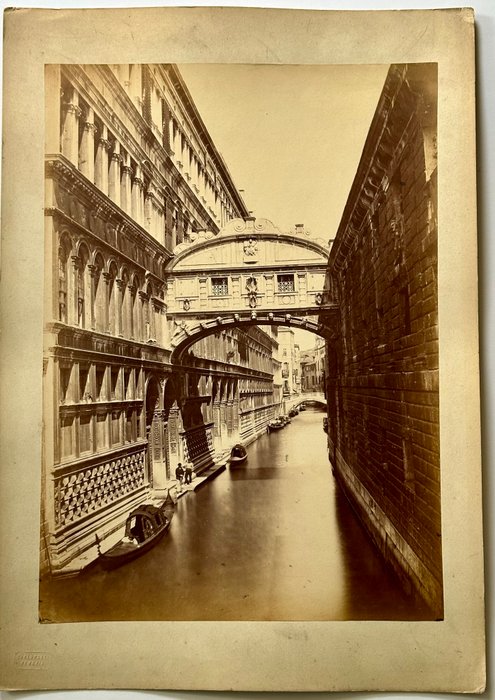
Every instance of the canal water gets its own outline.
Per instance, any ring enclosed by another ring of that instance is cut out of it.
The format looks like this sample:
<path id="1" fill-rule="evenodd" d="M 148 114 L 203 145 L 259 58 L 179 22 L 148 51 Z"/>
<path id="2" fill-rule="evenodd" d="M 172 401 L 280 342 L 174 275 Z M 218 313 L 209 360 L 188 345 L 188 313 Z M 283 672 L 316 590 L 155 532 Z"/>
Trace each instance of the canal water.
<path id="1" fill-rule="evenodd" d="M 196 492 L 190 492 L 180 499 L 169 533 L 156 547 L 140 558 L 114 571 L 88 570 L 75 578 L 43 581 L 40 590 L 40 616 L 44 621 L 147 620 L 408 620 L 431 619 L 429 612 L 404 594 L 399 583 L 368 539 L 332 475 L 326 452 L 326 437 L 322 427 L 323 412 L 308 409 L 297 416 L 283 430 L 265 435 L 248 447 L 248 462 L 235 468 L 231 467 Z"/>

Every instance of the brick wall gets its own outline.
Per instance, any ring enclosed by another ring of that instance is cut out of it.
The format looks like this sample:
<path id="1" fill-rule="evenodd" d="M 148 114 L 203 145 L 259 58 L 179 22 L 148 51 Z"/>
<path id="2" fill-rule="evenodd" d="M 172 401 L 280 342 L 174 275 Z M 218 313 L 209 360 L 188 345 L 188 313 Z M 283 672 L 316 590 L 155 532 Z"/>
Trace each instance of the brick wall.
<path id="1" fill-rule="evenodd" d="M 411 66 L 391 66 L 330 257 L 328 285 L 337 290 L 340 313 L 340 334 L 327 344 L 327 393 L 329 405 L 329 454 L 336 474 L 377 544 L 410 589 L 417 592 L 430 603 L 435 617 L 442 615 L 442 588 L 438 379 L 436 176 L 436 66 L 427 64 Z"/>

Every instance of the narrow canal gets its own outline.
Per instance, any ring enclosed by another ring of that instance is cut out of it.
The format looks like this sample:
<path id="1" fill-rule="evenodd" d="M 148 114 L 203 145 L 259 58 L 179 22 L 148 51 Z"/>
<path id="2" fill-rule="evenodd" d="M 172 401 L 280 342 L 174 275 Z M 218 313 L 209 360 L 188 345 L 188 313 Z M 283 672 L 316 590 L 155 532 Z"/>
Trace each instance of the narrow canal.
<path id="1" fill-rule="evenodd" d="M 325 435 L 322 429 L 322 412 L 309 409 L 292 419 L 292 423 L 280 431 L 263 436 L 248 448 L 248 461 L 239 467 L 229 469 L 196 492 L 190 492 L 179 500 L 169 534 L 152 550 L 138 559 L 114 571 L 87 571 L 75 578 L 41 583 L 41 619 L 52 621 L 135 620 L 392 620 L 429 619 L 429 613 L 407 597 L 370 542 L 332 476 L 326 453 Z"/>

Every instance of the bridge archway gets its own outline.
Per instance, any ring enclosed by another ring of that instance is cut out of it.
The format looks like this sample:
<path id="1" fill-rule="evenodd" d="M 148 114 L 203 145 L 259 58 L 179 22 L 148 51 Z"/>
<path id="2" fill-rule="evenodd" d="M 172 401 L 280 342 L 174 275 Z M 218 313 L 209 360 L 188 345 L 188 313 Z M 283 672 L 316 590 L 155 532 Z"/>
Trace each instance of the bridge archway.
<path id="1" fill-rule="evenodd" d="M 265 325 L 297 328 L 311 332 L 326 339 L 332 339 L 335 335 L 337 315 L 335 309 L 327 309 L 324 315 L 315 320 L 288 314 L 281 315 L 270 312 L 258 313 L 253 311 L 249 314 L 226 314 L 212 319 L 194 320 L 189 323 L 183 321 L 176 329 L 171 342 L 173 349 L 171 357 L 172 364 L 178 365 L 187 364 L 189 350 L 199 340 L 210 335 L 234 328 L 244 328 L 252 326 L 261 326 Z"/>

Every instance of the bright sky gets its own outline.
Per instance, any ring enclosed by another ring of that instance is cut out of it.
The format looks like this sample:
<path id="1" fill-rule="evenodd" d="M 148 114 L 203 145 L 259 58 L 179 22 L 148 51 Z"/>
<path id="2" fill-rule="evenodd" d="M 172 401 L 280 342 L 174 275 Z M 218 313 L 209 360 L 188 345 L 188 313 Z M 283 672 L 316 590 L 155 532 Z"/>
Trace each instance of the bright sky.
<path id="1" fill-rule="evenodd" d="M 282 230 L 287 230 L 297 223 L 303 223 L 315 236 L 327 240 L 334 237 L 346 202 L 372 118 L 386 77 L 388 66 L 358 65 L 297 65 L 190 64 L 178 66 L 213 140 L 222 155 L 237 187 L 243 191 L 244 201 L 256 217 L 269 219 Z M 296 337 L 304 349 L 314 346 L 314 335 L 303 332 Z"/>

